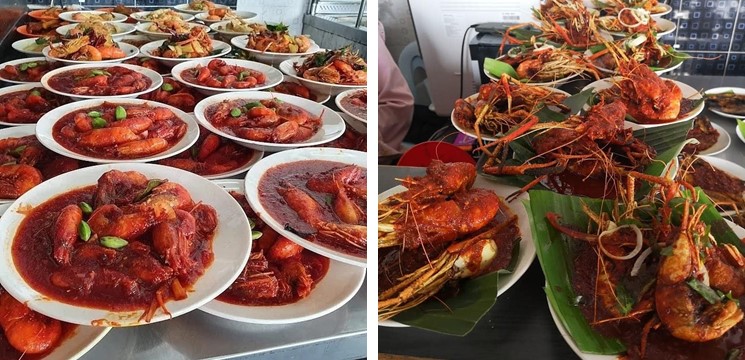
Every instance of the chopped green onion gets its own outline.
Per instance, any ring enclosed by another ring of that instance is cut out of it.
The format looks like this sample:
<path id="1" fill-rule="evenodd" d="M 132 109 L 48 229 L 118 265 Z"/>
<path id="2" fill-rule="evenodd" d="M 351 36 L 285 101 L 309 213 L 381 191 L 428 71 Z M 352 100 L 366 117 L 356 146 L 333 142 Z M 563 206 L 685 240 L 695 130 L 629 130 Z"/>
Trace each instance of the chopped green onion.
<path id="1" fill-rule="evenodd" d="M 174 89 L 172 85 L 168 83 L 164 83 L 161 88 L 164 91 L 169 92 L 173 90 Z"/>
<path id="2" fill-rule="evenodd" d="M 244 80 L 245 77 L 249 75 L 249 73 L 245 71 L 243 71 L 239 73 L 238 80 L 240 81 Z"/>
<path id="3" fill-rule="evenodd" d="M 128 243 L 127 241 L 121 238 L 114 236 L 104 236 L 100 238 L 100 243 L 102 246 L 114 249 L 118 249 L 123 247 L 127 245 Z"/>
<path id="4" fill-rule="evenodd" d="M 248 219 L 249 223 L 251 229 L 252 227 L 252 229 L 256 227 L 256 225 L 255 220 L 254 220 L 250 218 Z"/>
<path id="5" fill-rule="evenodd" d="M 256 240 L 260 238 L 263 234 L 262 232 L 258 231 L 252 231 L 251 236 L 252 236 L 252 240 Z"/>
<path id="6" fill-rule="evenodd" d="M 239 117 L 242 113 L 242 111 L 238 108 L 233 108 L 230 113 L 231 116 L 234 117 Z"/>
<path id="7" fill-rule="evenodd" d="M 122 120 L 126 118 L 127 116 L 126 110 L 121 106 L 117 106 L 115 110 L 115 116 L 116 120 Z"/>
<path id="8" fill-rule="evenodd" d="M 80 201 L 79 206 L 84 214 L 87 214 L 85 215 L 92 213 L 93 209 L 92 210 L 92 206 L 85 202 L 81 202 Z"/>
<path id="9" fill-rule="evenodd" d="M 86 241 L 86 242 L 90 240 L 91 235 L 91 231 L 90 227 L 87 223 L 86 221 L 81 221 L 81 222 L 78 227 L 78 234 L 81 239 L 81 240 Z"/>
<path id="10" fill-rule="evenodd" d="M 43 37 L 40 37 L 36 39 L 35 43 L 38 45 L 43 45 L 48 43 L 48 41 L 47 39 Z"/>
<path id="11" fill-rule="evenodd" d="M 100 112 L 96 111 L 91 111 L 90 113 L 89 111 L 87 115 L 92 118 L 102 117 L 101 116 L 102 114 Z"/>
<path id="12" fill-rule="evenodd" d="M 95 69 L 91 71 L 91 74 L 96 76 L 100 75 L 104 75 L 104 71 L 99 69 Z"/>
<path id="13" fill-rule="evenodd" d="M 107 124 L 106 120 L 102 118 L 98 117 L 96 117 L 91 120 L 92 127 L 95 128 L 104 128 Z"/>
<path id="14" fill-rule="evenodd" d="M 37 96 L 41 96 L 41 94 L 38 90 L 34 90 L 30 92 L 30 95 Z"/>
<path id="15" fill-rule="evenodd" d="M 27 63 L 27 67 L 29 68 L 33 68 L 38 66 L 39 65 L 35 62 L 29 62 L 31 63 Z"/>
<path id="16" fill-rule="evenodd" d="M 24 63 L 19 66 L 20 71 L 26 71 L 28 68 L 28 63 Z"/>
<path id="17" fill-rule="evenodd" d="M 26 145 L 22 145 L 17 147 L 11 151 L 11 154 L 16 156 L 20 156 L 27 146 Z"/>

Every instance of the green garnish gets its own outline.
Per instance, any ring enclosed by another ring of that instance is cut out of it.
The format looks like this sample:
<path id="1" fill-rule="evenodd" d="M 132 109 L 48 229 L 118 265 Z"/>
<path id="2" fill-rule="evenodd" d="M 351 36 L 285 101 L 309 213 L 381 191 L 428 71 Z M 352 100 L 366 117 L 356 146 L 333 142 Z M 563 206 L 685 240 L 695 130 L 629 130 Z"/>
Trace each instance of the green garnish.
<path id="1" fill-rule="evenodd" d="M 156 187 L 167 181 L 168 180 L 152 179 L 148 181 L 146 189 L 135 199 L 135 203 L 143 199 L 149 195 L 155 187 Z"/>
<path id="2" fill-rule="evenodd" d="M 169 92 L 173 90 L 174 89 L 172 85 L 168 83 L 164 83 L 161 88 L 164 91 Z"/>
<path id="3" fill-rule="evenodd" d="M 101 116 L 102 114 L 100 112 L 96 111 L 91 111 L 90 113 L 89 111 L 87 115 L 92 118 L 102 117 Z"/>
<path id="4" fill-rule="evenodd" d="M 35 42 L 37 45 L 43 45 L 48 44 L 48 40 L 47 39 L 43 37 L 40 37 L 36 39 Z"/>
<path id="5" fill-rule="evenodd" d="M 82 240 L 87 242 L 90 239 L 91 235 L 91 231 L 90 227 L 87 223 L 86 221 L 81 221 L 81 222 L 78 227 L 78 234 L 81 239 Z"/>
<path id="6" fill-rule="evenodd" d="M 87 214 L 85 215 L 92 213 L 93 209 L 92 210 L 92 206 L 85 202 L 81 202 L 80 201 L 79 206 L 84 214 Z"/>
<path id="7" fill-rule="evenodd" d="M 719 303 L 722 300 L 715 290 L 698 280 L 694 278 L 686 282 L 690 287 L 698 293 L 707 301 L 711 304 Z"/>
<path id="8" fill-rule="evenodd" d="M 238 80 L 241 81 L 247 76 L 250 75 L 247 73 L 249 72 L 243 71 L 239 73 Z"/>
<path id="9" fill-rule="evenodd" d="M 96 118 L 92 118 L 91 123 L 94 129 L 95 128 L 104 128 L 107 124 L 106 120 L 102 118 L 98 117 L 94 117 Z"/>
<path id="10" fill-rule="evenodd" d="M 289 29 L 288 26 L 280 22 L 280 23 L 275 25 L 267 24 L 266 25 L 266 26 L 269 31 L 276 32 L 283 32 L 288 30 Z"/>
<path id="11" fill-rule="evenodd" d="M 24 63 L 19 66 L 20 71 L 26 71 L 28 68 L 28 63 Z"/>
<path id="12" fill-rule="evenodd" d="M 26 63 L 27 67 L 30 68 L 34 68 L 38 66 L 39 65 L 35 62 L 29 62 L 31 63 Z"/>
<path id="13" fill-rule="evenodd" d="M 117 106 L 115 110 L 115 116 L 116 120 L 122 120 L 126 118 L 127 117 L 127 113 L 124 107 L 121 106 Z"/>
<path id="14" fill-rule="evenodd" d="M 249 110 L 255 107 L 257 107 L 264 106 L 259 102 L 251 102 L 244 105 L 245 110 Z"/>
<path id="15" fill-rule="evenodd" d="M 248 218 L 250 228 L 252 228 L 252 229 L 256 227 L 256 225 L 255 220 L 254 220 L 250 218 Z"/>
<path id="16" fill-rule="evenodd" d="M 95 69 L 91 71 L 91 74 L 96 76 L 100 75 L 104 75 L 106 73 L 102 70 L 98 69 Z"/>
<path id="17" fill-rule="evenodd" d="M 231 116 L 234 117 L 239 117 L 242 113 L 242 111 L 238 108 L 233 108 L 230 113 Z"/>
<path id="18" fill-rule="evenodd" d="M 114 249 L 118 249 L 123 247 L 127 245 L 128 243 L 127 241 L 121 238 L 114 236 L 105 236 L 100 238 L 100 243 L 102 246 Z"/>
<path id="19" fill-rule="evenodd" d="M 26 145 L 22 145 L 17 147 L 11 151 L 11 155 L 18 156 L 20 156 L 27 146 Z"/>
<path id="20" fill-rule="evenodd" d="M 38 90 L 34 90 L 30 92 L 30 95 L 37 96 L 41 96 L 41 94 Z"/>
<path id="21" fill-rule="evenodd" d="M 252 240 L 256 240 L 260 238 L 263 234 L 262 232 L 258 231 L 252 231 L 251 236 L 252 234 Z"/>
<path id="22" fill-rule="evenodd" d="M 737 123 L 738 123 L 737 127 L 740 132 L 741 135 L 744 136 L 745 136 L 745 121 L 738 119 L 737 118 Z"/>

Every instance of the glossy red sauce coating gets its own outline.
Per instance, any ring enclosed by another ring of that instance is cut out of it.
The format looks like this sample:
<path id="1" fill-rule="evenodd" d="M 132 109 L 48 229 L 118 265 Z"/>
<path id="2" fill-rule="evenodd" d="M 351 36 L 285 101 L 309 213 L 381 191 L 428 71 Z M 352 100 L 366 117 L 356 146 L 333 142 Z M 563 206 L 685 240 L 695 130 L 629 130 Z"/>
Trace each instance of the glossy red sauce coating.
<path id="1" fill-rule="evenodd" d="M 360 90 L 348 96 L 343 98 L 340 102 L 342 107 L 354 115 L 363 119 L 367 118 L 367 90 Z"/>
<path id="2" fill-rule="evenodd" d="M 35 123 L 46 113 L 61 105 L 69 102 L 69 99 L 50 92 L 43 88 L 39 87 L 28 90 L 16 91 L 8 94 L 0 95 L 0 121 L 21 124 L 31 124 Z"/>
<path id="3" fill-rule="evenodd" d="M 58 91 L 69 94 L 92 96 L 101 96 L 124 95 L 136 93 L 144 91 L 152 85 L 152 80 L 143 74 L 127 68 L 119 66 L 104 68 L 88 68 L 71 70 L 60 73 L 53 76 L 49 79 L 48 83 L 51 88 Z"/>
<path id="4" fill-rule="evenodd" d="M 35 60 L 13 65 L 6 65 L 4 68 L 0 69 L 0 77 L 10 80 L 26 82 L 39 82 L 42 76 L 48 72 L 61 66 L 63 64 L 59 62 L 51 62 Z"/>

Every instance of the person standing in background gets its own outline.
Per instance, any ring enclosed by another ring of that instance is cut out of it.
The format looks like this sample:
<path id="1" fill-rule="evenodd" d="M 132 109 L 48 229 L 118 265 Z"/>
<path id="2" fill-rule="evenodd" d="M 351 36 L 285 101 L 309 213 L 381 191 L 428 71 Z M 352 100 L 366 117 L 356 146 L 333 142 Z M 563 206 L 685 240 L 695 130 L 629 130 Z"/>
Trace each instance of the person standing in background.
<path id="1" fill-rule="evenodd" d="M 396 154 L 401 152 L 401 144 L 411 125 L 414 108 L 414 99 L 406 81 L 396 63 L 385 44 L 385 31 L 383 25 L 379 21 L 379 52 L 378 68 L 379 73 L 378 86 L 378 156 L 384 156 Z"/>

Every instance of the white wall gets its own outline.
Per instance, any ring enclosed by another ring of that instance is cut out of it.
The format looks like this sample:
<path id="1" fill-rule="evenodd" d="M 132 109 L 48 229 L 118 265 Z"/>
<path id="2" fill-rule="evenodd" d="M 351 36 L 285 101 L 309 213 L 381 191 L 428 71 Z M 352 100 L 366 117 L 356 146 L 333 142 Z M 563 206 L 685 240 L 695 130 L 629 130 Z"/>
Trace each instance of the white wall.
<path id="1" fill-rule="evenodd" d="M 404 47 L 411 42 L 416 41 L 415 34 L 408 2 L 404 0 L 378 0 L 379 12 L 379 18 L 386 31 L 386 44 L 393 57 L 397 60 Z"/>
<path id="2" fill-rule="evenodd" d="M 277 23 L 282 22 L 290 27 L 290 34 L 301 34 L 303 23 L 303 16 L 308 8 L 309 0 L 237 0 L 237 10 L 242 11 L 251 11 L 257 13 L 260 21 L 272 23 Z"/>

